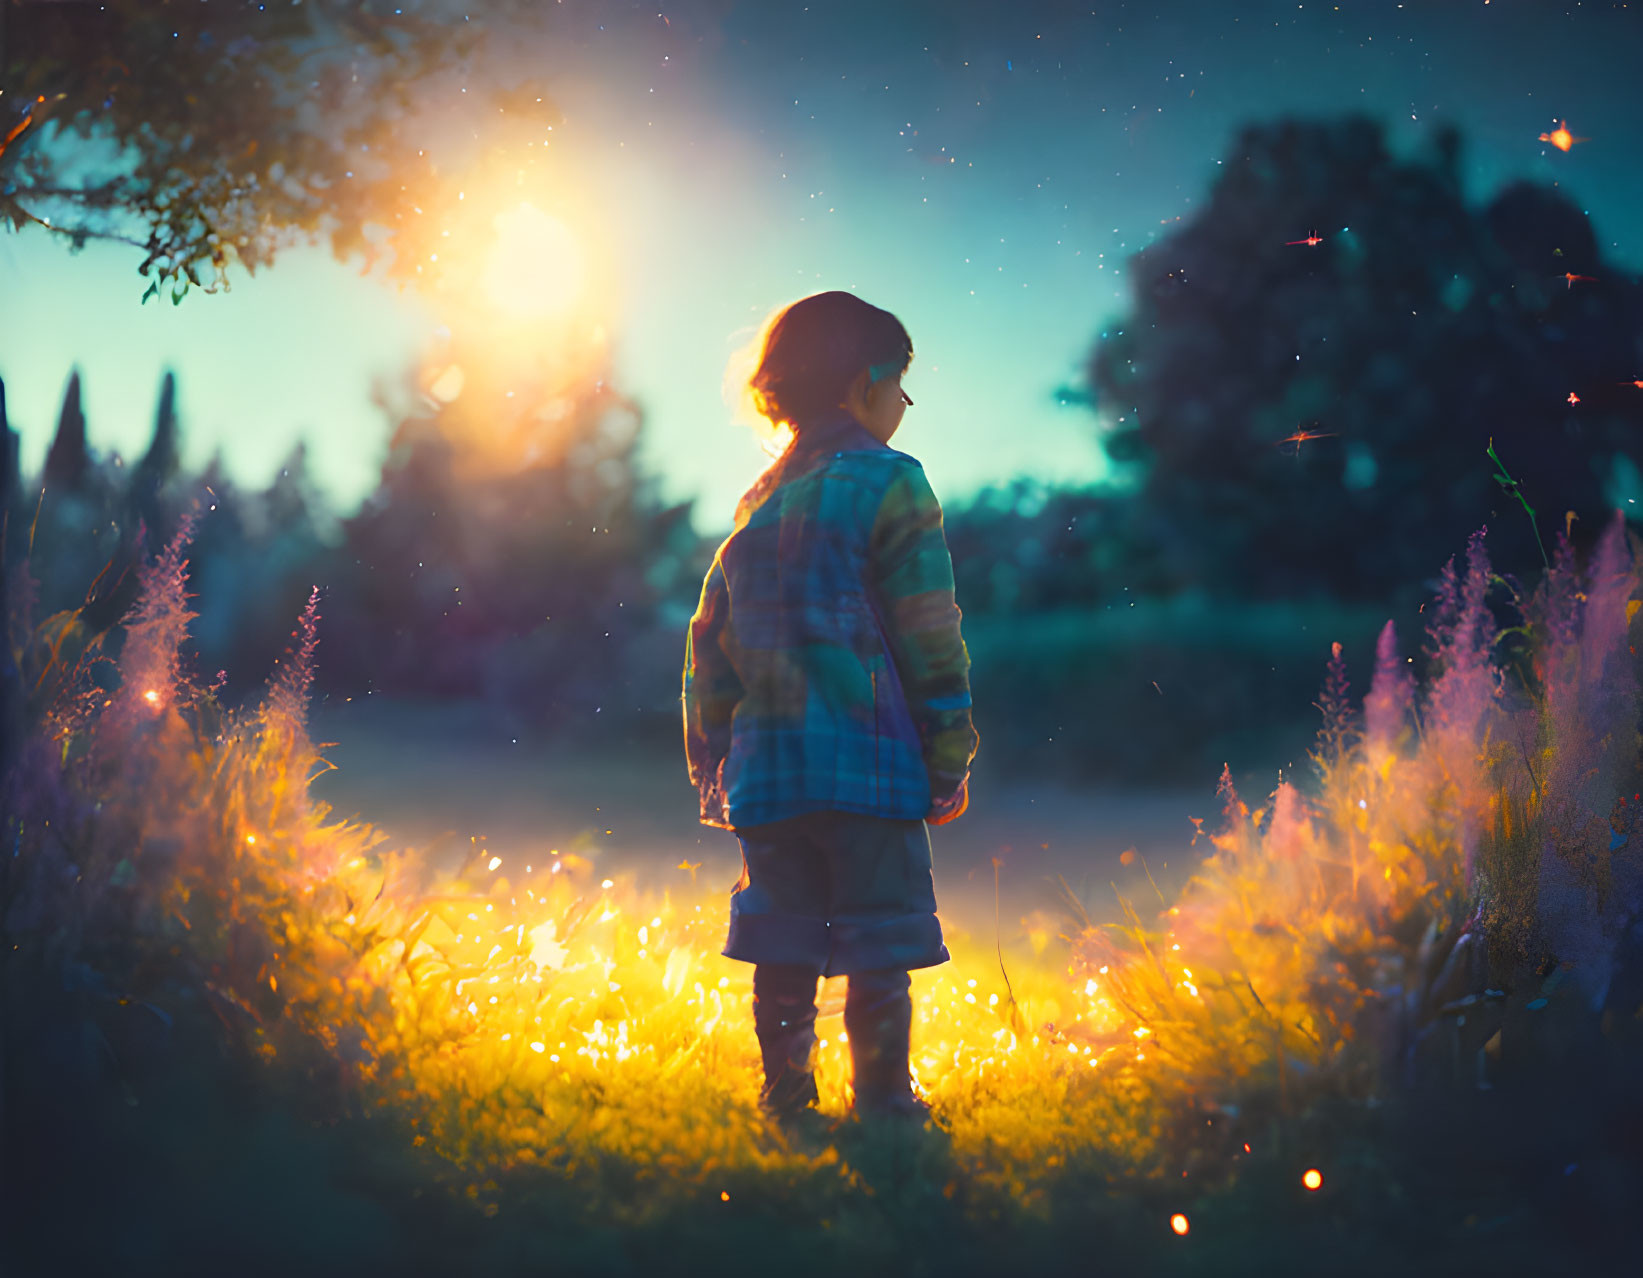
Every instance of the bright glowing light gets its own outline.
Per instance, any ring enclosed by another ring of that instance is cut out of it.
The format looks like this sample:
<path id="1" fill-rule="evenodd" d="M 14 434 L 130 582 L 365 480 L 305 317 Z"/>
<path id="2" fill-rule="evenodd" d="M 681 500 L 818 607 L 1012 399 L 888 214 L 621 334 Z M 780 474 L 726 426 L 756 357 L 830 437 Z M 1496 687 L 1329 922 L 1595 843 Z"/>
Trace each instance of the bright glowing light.
<path id="1" fill-rule="evenodd" d="M 582 291 L 585 274 L 584 255 L 572 234 L 561 221 L 525 202 L 493 219 L 498 236 L 483 277 L 486 296 L 500 309 L 518 317 L 558 316 L 570 308 Z"/>
<path id="2" fill-rule="evenodd" d="M 428 385 L 428 393 L 434 398 L 444 403 L 449 403 L 458 398 L 462 391 L 466 378 L 462 368 L 456 364 L 451 364 L 438 374 Z"/>
<path id="3" fill-rule="evenodd" d="M 501 857 L 493 857 L 488 864 L 488 869 L 492 871 L 496 870 L 501 864 Z"/>
<path id="4" fill-rule="evenodd" d="M 144 693 L 144 698 L 150 705 L 157 705 L 160 699 L 159 693 L 155 690 L 150 689 Z"/>
<path id="5" fill-rule="evenodd" d="M 556 936 L 556 924 L 552 919 L 531 929 L 528 934 L 532 943 L 530 958 L 538 967 L 556 970 L 563 968 L 570 951 Z"/>
<path id="6" fill-rule="evenodd" d="M 1321 1173 L 1318 1169 L 1310 1168 L 1303 1173 L 1302 1182 L 1306 1189 L 1310 1191 L 1316 1191 L 1321 1187 L 1323 1180 Z"/>
<path id="7" fill-rule="evenodd" d="M 1574 144 L 1590 140 L 1586 138 L 1573 136 L 1568 129 L 1565 121 L 1560 121 L 1558 128 L 1552 132 L 1539 134 L 1539 140 L 1550 143 L 1562 151 L 1568 152 Z"/>
<path id="8" fill-rule="evenodd" d="M 1177 1213 L 1170 1216 L 1170 1226 L 1174 1233 L 1180 1236 L 1184 1236 L 1189 1232 L 1190 1226 L 1188 1219 L 1184 1214 Z"/>

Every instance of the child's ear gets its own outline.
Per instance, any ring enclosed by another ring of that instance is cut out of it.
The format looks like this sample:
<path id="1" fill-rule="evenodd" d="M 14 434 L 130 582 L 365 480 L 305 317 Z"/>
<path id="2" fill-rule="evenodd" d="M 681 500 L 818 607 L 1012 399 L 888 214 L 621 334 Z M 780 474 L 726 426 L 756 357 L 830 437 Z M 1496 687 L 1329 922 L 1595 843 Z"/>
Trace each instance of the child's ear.
<path id="1" fill-rule="evenodd" d="M 849 409 L 866 408 L 866 397 L 868 386 L 868 372 L 864 369 L 855 377 L 847 388 L 845 397 L 839 406 Z"/>

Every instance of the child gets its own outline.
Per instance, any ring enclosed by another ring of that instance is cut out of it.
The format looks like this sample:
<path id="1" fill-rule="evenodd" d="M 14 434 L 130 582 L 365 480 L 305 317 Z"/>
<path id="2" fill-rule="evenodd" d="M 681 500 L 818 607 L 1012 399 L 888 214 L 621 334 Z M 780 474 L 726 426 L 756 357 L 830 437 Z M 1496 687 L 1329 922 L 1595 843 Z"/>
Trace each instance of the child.
<path id="1" fill-rule="evenodd" d="M 771 325 L 749 386 L 759 412 L 795 433 L 788 447 L 738 503 L 733 531 L 714 557 L 689 629 L 683 683 L 684 734 L 690 775 L 700 792 L 701 822 L 736 832 L 745 864 L 732 896 L 726 956 L 754 963 L 754 1019 L 764 1065 L 763 1105 L 779 1120 L 795 1118 L 817 1101 L 811 1061 L 818 975 L 849 974 L 844 1020 L 852 1055 L 856 1113 L 925 1116 L 909 1080 L 910 971 L 949 959 L 936 917 L 928 829 L 963 813 L 975 746 L 965 645 L 939 505 L 917 460 L 887 446 L 911 400 L 899 383 L 913 356 L 910 338 L 896 317 L 843 291 L 812 295 L 787 307 Z"/>

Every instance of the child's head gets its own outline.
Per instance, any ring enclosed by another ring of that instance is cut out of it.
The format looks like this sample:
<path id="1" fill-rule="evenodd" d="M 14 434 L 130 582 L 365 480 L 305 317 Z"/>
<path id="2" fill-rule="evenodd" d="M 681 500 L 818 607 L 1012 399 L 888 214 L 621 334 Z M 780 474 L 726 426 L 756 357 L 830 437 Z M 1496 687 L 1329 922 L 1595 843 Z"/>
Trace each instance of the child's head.
<path id="1" fill-rule="evenodd" d="M 800 433 L 807 424 L 857 400 L 868 387 L 906 371 L 914 352 L 907 330 L 894 315 L 844 291 L 829 291 L 806 297 L 780 311 L 765 330 L 757 366 L 747 383 L 757 412 L 774 424 L 786 424 Z M 877 376 L 869 378 L 870 367 Z"/>

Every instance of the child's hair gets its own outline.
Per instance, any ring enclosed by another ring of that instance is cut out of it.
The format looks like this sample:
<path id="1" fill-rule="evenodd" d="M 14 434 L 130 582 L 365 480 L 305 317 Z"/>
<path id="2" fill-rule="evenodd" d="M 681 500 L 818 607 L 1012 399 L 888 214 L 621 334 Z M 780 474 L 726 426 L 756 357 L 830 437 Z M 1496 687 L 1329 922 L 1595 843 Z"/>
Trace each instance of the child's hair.
<path id="1" fill-rule="evenodd" d="M 914 356 L 911 338 L 896 316 L 848 292 L 834 290 L 805 297 L 776 313 L 761 336 L 757 366 L 746 382 L 755 411 L 774 425 L 786 424 L 797 431 L 842 403 L 852 380 L 869 365 L 890 364 L 904 372 Z"/>

